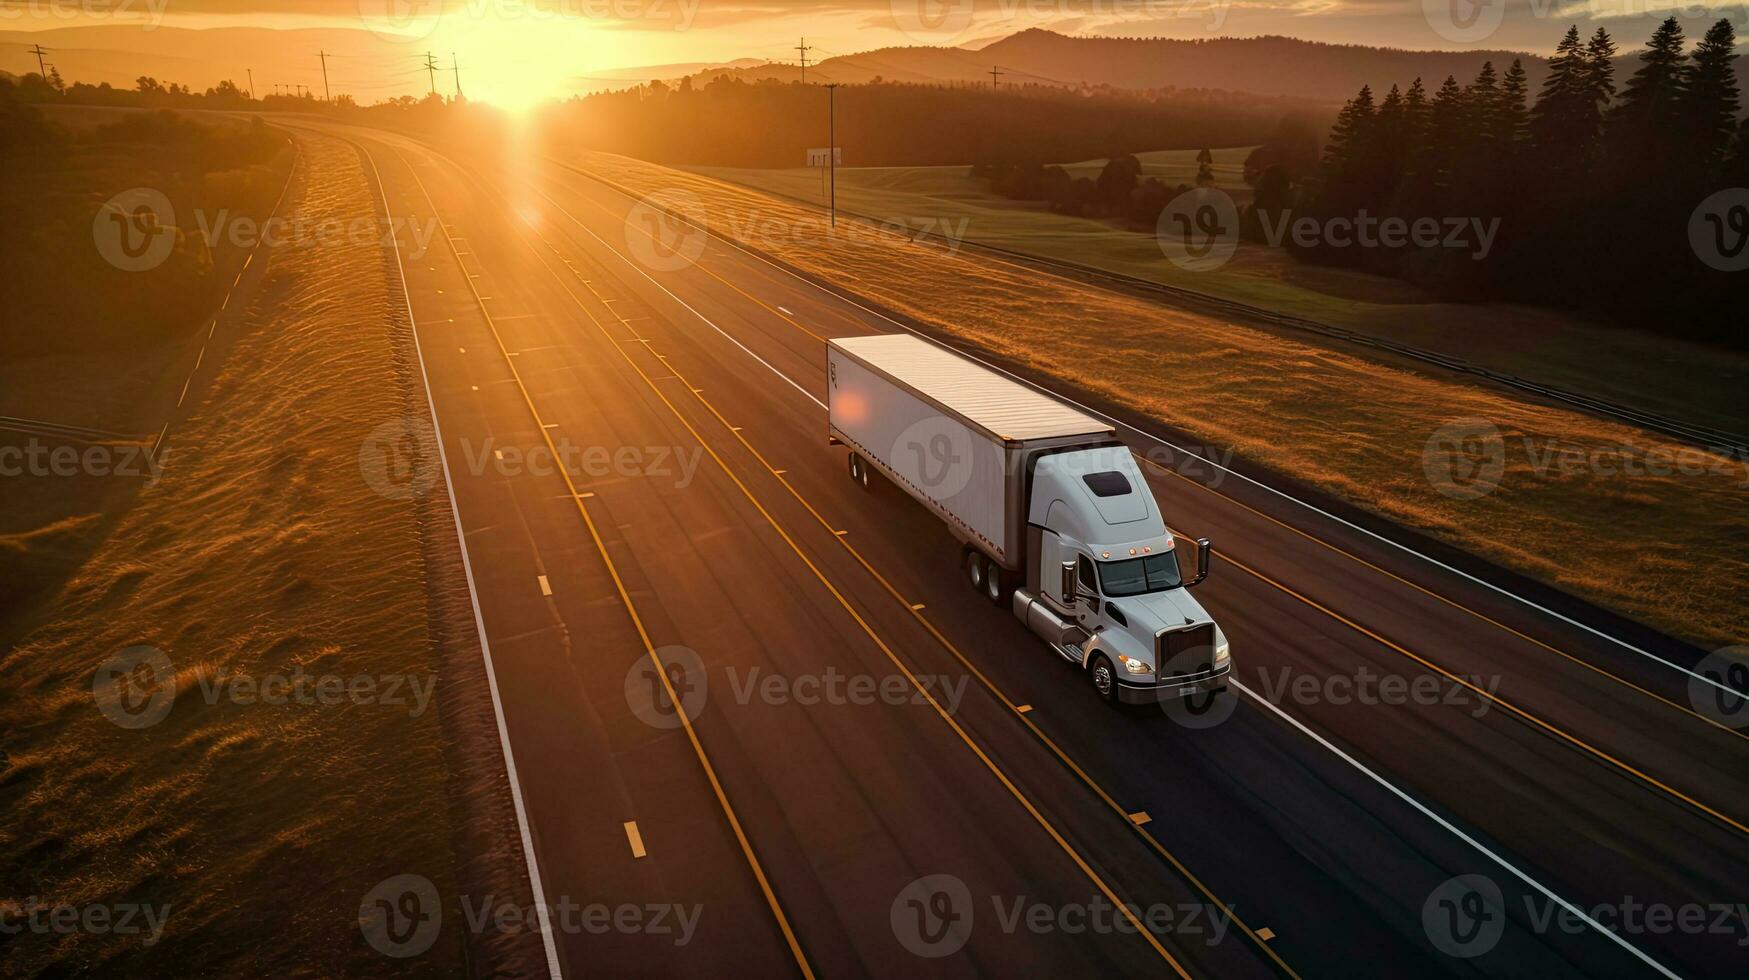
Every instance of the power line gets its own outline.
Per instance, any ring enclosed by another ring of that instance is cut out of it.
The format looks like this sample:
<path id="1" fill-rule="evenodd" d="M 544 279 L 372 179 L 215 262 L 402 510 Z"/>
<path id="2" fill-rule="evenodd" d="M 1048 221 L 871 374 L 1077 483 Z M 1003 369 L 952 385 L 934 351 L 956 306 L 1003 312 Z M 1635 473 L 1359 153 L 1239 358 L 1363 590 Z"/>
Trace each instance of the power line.
<path id="1" fill-rule="evenodd" d="M 328 78 L 326 66 L 327 53 L 321 50 L 318 55 L 321 59 L 322 69 L 322 74 L 324 85 L 324 95 L 325 101 L 331 101 L 331 96 L 329 90 Z"/>
<path id="2" fill-rule="evenodd" d="M 799 44 L 796 49 L 800 54 L 801 82 L 806 84 L 806 73 L 808 65 L 808 60 L 807 53 L 811 48 L 806 44 L 805 37 L 802 37 Z"/>
<path id="3" fill-rule="evenodd" d="M 454 81 L 457 101 L 462 98 L 462 90 L 459 78 L 459 60 L 452 50 L 452 67 L 454 74 Z"/>
<path id="4" fill-rule="evenodd" d="M 428 72 L 428 76 L 430 84 L 430 94 L 435 97 L 435 74 L 436 64 L 430 52 L 427 52 L 425 56 L 425 68 Z"/>
<path id="5" fill-rule="evenodd" d="M 997 90 L 999 86 L 999 76 L 1008 73 L 999 69 L 999 66 L 993 66 L 989 73 L 992 78 L 992 88 L 993 92 Z"/>
<path id="6" fill-rule="evenodd" d="M 40 44 L 34 44 L 32 49 L 39 61 L 39 73 L 44 80 L 47 81 L 47 69 L 42 56 L 47 52 Z"/>

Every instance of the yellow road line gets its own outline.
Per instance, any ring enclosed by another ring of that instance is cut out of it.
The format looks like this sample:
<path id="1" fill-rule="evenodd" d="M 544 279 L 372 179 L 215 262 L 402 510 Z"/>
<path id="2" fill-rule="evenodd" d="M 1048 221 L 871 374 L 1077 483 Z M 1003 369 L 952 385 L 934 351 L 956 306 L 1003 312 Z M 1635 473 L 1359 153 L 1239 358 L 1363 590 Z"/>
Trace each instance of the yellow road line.
<path id="1" fill-rule="evenodd" d="M 1388 648 L 1484 698 L 1538 728 L 1707 815 L 1730 826 L 1745 835 L 1749 835 L 1749 827 L 1713 808 L 1678 790 L 1555 725 L 1487 691 L 1431 661 L 1229 556 L 1216 552 L 1217 557 Z"/>
<path id="2" fill-rule="evenodd" d="M 803 976 L 813 980 L 813 970 L 785 914 L 686 711 L 681 710 L 676 713 L 736 838 Z M 675 706 L 682 703 L 642 619 L 604 542 L 567 469 L 559 467 L 580 516 L 608 571 L 623 605 L 631 619 L 669 699 Z M 469 285 L 481 314 L 492 333 L 528 409 L 538 424 L 541 417 L 481 297 L 470 281 Z M 437 209 L 417 171 L 409 165 L 408 171 L 420 188 L 434 217 Z M 540 430 L 550 452 L 561 458 L 548 429 L 543 426 Z M 453 254 L 456 250 L 455 239 L 445 226 L 445 239 Z"/>
<path id="3" fill-rule="evenodd" d="M 1437 672 L 1471 689 L 1480 695 L 1493 701 L 1510 712 L 1583 750 L 1589 754 L 1633 776 L 1700 811 L 1727 824 L 1742 833 L 1749 835 L 1749 827 L 1713 808 L 1675 789 L 1629 764 L 1593 746 L 1589 743 L 1542 719 L 1478 688 L 1441 667 L 1388 640 L 1342 615 L 1302 595 L 1221 553 L 1216 554 L 1246 571 L 1331 617 Z M 1687 709 L 1596 666 L 1526 636 L 1524 638 L 1603 675 L 1611 678 L 1630 688 L 1693 716 L 1707 721 L 1715 726 L 1743 737 L 1748 738 L 1744 733 L 1736 732 L 1705 717 Z M 1428 594 L 1442 599 L 1455 607 L 1463 609 L 1484 620 L 1518 635 L 1524 635 L 1454 601 L 1441 597 L 1388 572 L 1384 572 Z M 713 278 L 730 285 L 738 292 L 743 292 L 731 284 L 723 277 L 695 262 L 693 266 Z M 1280 524 L 1345 555 L 1346 552 L 1305 532 L 1294 529 L 1282 522 L 1275 521 Z M 1202 488 L 1256 512 L 1243 503 L 1206 487 Z M 611 214 L 606 208 L 586 196 L 587 200 L 605 212 Z M 1179 474 L 1174 474 L 1198 486 L 1203 486 Z M 773 308 L 754 298 L 755 302 L 768 309 Z M 1356 556 L 1347 556 L 1375 568 Z M 818 339 L 818 335 L 806 330 L 797 324 L 798 329 L 802 329 Z M 794 322 L 788 318 L 784 317 L 785 321 Z"/>
<path id="4" fill-rule="evenodd" d="M 1444 603 L 1461 610 L 1485 622 L 1728 734 L 1749 741 L 1749 731 L 1740 731 L 1649 690 L 1595 664 L 1541 641 L 1464 604 L 1419 585 L 1299 528 L 1266 514 L 1235 498 L 1202 484 L 1138 454 L 1144 462 L 1194 485 L 1207 492 L 1235 504 L 1303 537 Z M 735 290 L 810 336 L 823 342 L 824 338 L 802 326 L 791 317 L 748 293 L 698 262 L 693 262 L 694 267 Z M 611 216 L 614 212 L 585 194 L 585 200 L 597 209 Z M 720 233 L 701 225 L 712 236 Z M 1013 265 L 993 256 L 992 261 Z"/>
<path id="5" fill-rule="evenodd" d="M 930 692 L 780 524 L 757 497 L 636 362 L 599 319 L 569 289 L 565 289 L 613 347 L 696 440 L 735 486 L 847 613 L 971 751 L 1084 874 L 1119 910 L 1150 946 L 1183 980 L 1189 980 L 1189 974 L 1106 882 L 1008 776 Z M 559 277 L 543 260 L 543 267 Z M 558 250 L 547 243 L 556 256 Z"/>

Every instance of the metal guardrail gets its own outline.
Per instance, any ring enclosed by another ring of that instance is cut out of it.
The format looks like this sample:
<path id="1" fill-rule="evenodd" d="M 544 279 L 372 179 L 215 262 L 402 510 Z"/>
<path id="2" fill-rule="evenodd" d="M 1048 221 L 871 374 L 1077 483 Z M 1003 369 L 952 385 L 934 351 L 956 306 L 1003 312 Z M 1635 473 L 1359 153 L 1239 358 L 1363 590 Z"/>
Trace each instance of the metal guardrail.
<path id="1" fill-rule="evenodd" d="M 1131 291 L 1169 297 L 1173 301 L 1229 316 L 1286 327 L 1388 352 L 1557 401 L 1738 459 L 1749 460 L 1749 436 L 1685 421 L 1490 369 L 1465 359 L 1296 316 L 1134 276 L 967 239 L 954 239 L 931 231 L 899 232 L 889 221 L 839 208 L 837 214 L 874 226 L 876 230 L 912 241 L 965 246 L 1074 278 L 1104 280 Z M 744 188 L 824 212 L 826 208 L 800 197 L 743 184 Z"/>

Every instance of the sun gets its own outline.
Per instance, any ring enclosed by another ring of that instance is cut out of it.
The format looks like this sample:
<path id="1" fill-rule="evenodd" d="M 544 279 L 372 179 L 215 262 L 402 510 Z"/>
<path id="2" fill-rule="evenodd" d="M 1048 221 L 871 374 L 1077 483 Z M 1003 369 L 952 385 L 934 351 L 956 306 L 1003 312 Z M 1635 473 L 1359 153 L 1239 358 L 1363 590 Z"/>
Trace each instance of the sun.
<path id="1" fill-rule="evenodd" d="M 545 102 L 568 96 L 577 89 L 574 79 L 587 73 L 614 39 L 625 35 L 594 19 L 510 3 L 466 6 L 446 13 L 429 41 L 440 63 L 453 58 L 459 63 L 461 88 L 468 99 L 489 102 L 508 111 L 525 112 Z"/>

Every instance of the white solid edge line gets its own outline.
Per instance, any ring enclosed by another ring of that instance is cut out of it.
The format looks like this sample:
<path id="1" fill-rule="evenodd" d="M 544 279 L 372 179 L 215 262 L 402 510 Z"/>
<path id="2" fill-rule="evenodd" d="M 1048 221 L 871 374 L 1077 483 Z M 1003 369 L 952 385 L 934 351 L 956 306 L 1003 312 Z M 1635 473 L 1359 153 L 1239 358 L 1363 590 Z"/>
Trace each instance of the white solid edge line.
<path id="1" fill-rule="evenodd" d="M 1485 856 L 1510 874 L 1581 920 L 1663 976 L 1675 980 L 1680 977 L 1594 918 L 1525 873 L 1472 837 L 1382 777 L 1340 748 L 1237 680 L 1229 679 L 1230 684 L 1316 742 L 1361 773 Z"/>
<path id="2" fill-rule="evenodd" d="M 823 410 L 827 409 L 826 405 L 804 388 L 721 328 L 707 317 L 646 273 L 634 262 L 624 256 L 556 201 L 541 188 L 530 183 L 537 192 L 581 229 L 595 239 L 612 254 L 698 318 L 716 332 L 785 381 Z"/>
<path id="3" fill-rule="evenodd" d="M 1669 970 L 1587 914 L 1499 856 L 1468 834 L 1437 814 L 1405 792 L 1383 778 L 1323 737 L 1237 681 L 1231 680 L 1233 685 L 1350 765 L 1433 821 L 1441 827 L 1503 868 L 1515 877 L 1578 917 L 1619 946 L 1671 980 L 1682 980 L 1679 976 Z M 637 267 L 555 201 L 548 197 L 549 201 L 576 224 L 593 237 L 624 263 Z M 660 284 L 651 279 L 658 287 L 697 315 L 720 333 L 724 332 Z M 772 371 L 800 390 L 800 386 L 766 361 L 747 351 Z M 731 341 L 741 346 L 732 336 Z M 536 191 L 544 194 L 537 186 Z"/>
<path id="4" fill-rule="evenodd" d="M 495 670 L 486 633 L 462 523 L 455 497 L 436 408 L 430 387 L 397 239 L 390 236 L 397 267 L 433 428 L 464 566 L 464 570 L 484 663 L 498 733 L 511 791 L 550 976 L 554 980 L 563 980 L 528 821 L 495 674 Z M 392 227 L 394 222 L 380 173 L 370 152 L 357 142 L 370 164 L 377 183 L 386 218 Z"/>
<path id="5" fill-rule="evenodd" d="M 1628 642 L 1448 564 L 1400 542 L 1391 539 L 1167 440 L 1153 433 L 1104 413 L 931 336 L 808 279 L 681 215 L 675 216 L 754 259 L 836 299 L 1041 392 L 1063 401 L 1106 421 L 1142 436 L 1183 455 L 1196 459 L 1283 499 L 1545 614 L 1639 655 L 1724 691 L 1736 693 L 1725 685 Z M 618 194 L 618 189 L 598 179 L 602 186 Z"/>

